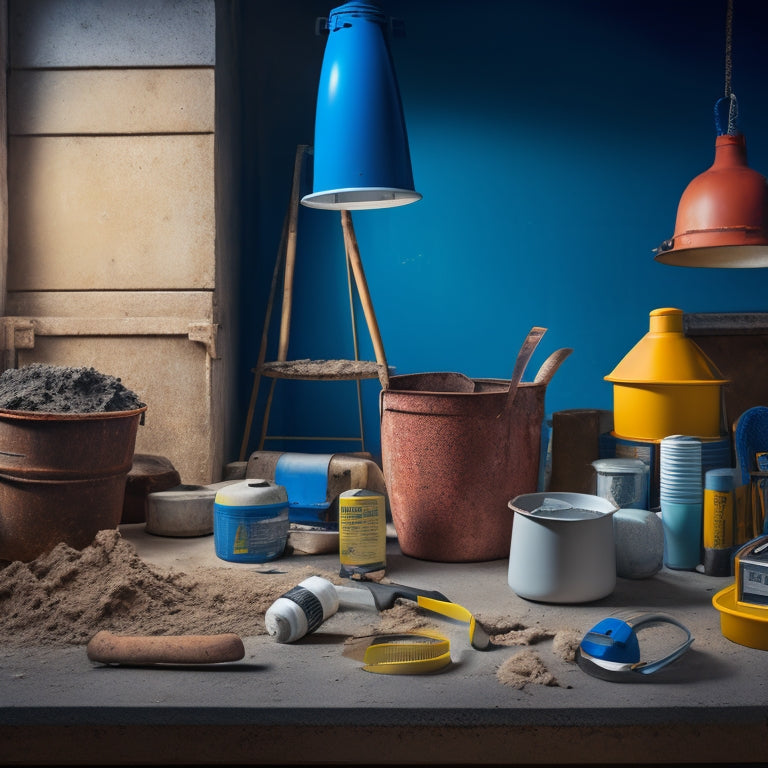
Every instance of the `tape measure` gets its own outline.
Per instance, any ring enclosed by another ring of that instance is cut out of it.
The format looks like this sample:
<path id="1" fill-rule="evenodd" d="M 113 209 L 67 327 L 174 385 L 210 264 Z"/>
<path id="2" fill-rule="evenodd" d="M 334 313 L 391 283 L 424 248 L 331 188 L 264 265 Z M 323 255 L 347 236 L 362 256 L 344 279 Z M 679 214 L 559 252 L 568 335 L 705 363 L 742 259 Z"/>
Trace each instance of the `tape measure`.
<path id="1" fill-rule="evenodd" d="M 449 639 L 438 633 L 421 631 L 417 632 L 376 636 L 365 651 L 363 669 L 370 672 L 382 674 L 424 674 L 439 671 L 451 663 Z"/>
<path id="2" fill-rule="evenodd" d="M 576 660 L 580 668 L 592 676 L 611 681 L 624 682 L 635 681 L 658 671 L 677 659 L 688 650 L 694 639 L 689 630 L 673 617 L 658 613 L 627 614 L 625 620 L 619 616 L 612 616 L 602 620 L 586 633 L 576 651 Z M 638 632 L 667 624 L 677 629 L 678 637 L 674 646 L 666 651 L 664 657 L 642 660 Z"/>

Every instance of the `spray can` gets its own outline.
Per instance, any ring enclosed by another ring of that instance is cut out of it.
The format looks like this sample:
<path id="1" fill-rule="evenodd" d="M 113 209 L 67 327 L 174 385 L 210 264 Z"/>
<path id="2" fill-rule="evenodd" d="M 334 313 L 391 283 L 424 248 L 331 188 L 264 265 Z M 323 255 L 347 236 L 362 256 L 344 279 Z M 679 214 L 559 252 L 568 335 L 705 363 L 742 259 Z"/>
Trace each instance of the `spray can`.
<path id="1" fill-rule="evenodd" d="M 265 615 L 265 624 L 267 632 L 279 643 L 290 643 L 314 631 L 328 618 L 338 612 L 339 602 L 338 594 L 332 582 L 318 576 L 313 576 L 304 580 L 280 597 L 270 606 Z"/>
<path id="2" fill-rule="evenodd" d="M 384 573 L 386 569 L 386 498 L 383 493 L 364 489 L 352 489 L 339 494 L 339 527 L 340 575 L 344 577 L 361 577 L 376 572 Z"/>

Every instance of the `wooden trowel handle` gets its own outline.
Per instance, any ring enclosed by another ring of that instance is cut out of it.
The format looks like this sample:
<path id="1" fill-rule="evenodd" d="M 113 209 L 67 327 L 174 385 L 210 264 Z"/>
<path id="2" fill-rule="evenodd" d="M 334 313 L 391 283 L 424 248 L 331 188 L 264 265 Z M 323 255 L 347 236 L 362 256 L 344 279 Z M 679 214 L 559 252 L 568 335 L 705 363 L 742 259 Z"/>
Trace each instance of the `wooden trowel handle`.
<path id="1" fill-rule="evenodd" d="M 245 652 L 241 638 L 235 634 L 160 636 L 120 636 L 107 631 L 99 631 L 90 641 L 87 646 L 87 656 L 92 661 L 107 664 L 125 664 L 132 665 L 155 664 L 204 664 L 236 661 L 244 658 Z"/>

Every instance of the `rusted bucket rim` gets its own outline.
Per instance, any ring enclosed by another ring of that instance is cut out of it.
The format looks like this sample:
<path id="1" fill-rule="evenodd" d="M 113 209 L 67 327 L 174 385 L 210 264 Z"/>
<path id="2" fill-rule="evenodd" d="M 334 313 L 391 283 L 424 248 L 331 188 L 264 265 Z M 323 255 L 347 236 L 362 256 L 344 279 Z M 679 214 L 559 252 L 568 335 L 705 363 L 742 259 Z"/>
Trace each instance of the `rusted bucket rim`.
<path id="1" fill-rule="evenodd" d="M 486 388 L 462 392 L 449 390 L 403 389 L 391 386 L 392 381 L 398 377 L 390 377 L 390 387 L 384 391 L 401 395 L 437 395 L 448 398 L 479 398 L 491 395 L 507 395 L 509 388 L 509 380 L 483 378 L 471 380 Z M 518 386 L 523 388 L 536 387 L 546 388 L 546 384 L 533 382 L 521 382 Z M 403 374 L 403 376 L 415 377 L 423 374 Z"/>
<path id="2" fill-rule="evenodd" d="M 42 476 L 32 476 L 16 475 L 0 472 L 0 481 L 23 486 L 44 486 L 70 488 L 80 485 L 86 487 L 99 486 L 104 483 L 126 476 L 130 468 L 121 468 L 117 471 L 111 471 L 105 474 L 94 473 L 86 477 L 68 477 L 60 475 L 54 478 Z"/>
<path id="3" fill-rule="evenodd" d="M 148 405 L 141 408 L 121 411 L 112 411 L 79 413 L 13 410 L 0 409 L 0 418 L 6 418 L 22 420 L 56 421 L 95 420 L 122 418 L 138 415 L 146 412 Z"/>
<path id="4" fill-rule="evenodd" d="M 500 394 L 508 394 L 510 386 L 510 380 L 497 378 L 470 378 L 460 373 L 446 371 L 403 374 L 391 377 L 389 381 L 390 386 L 381 392 L 394 392 L 405 395 L 440 395 L 444 397 L 453 398 L 479 397 Z M 391 385 L 399 380 L 436 376 L 453 377 L 458 381 L 463 380 L 476 386 L 473 391 L 409 389 L 401 389 Z M 546 388 L 562 363 L 572 352 L 572 348 L 561 348 L 552 353 L 543 363 L 536 374 L 533 381 L 519 382 L 516 387 L 528 388 L 533 387 Z M 488 388 L 477 389 L 477 385 Z"/>

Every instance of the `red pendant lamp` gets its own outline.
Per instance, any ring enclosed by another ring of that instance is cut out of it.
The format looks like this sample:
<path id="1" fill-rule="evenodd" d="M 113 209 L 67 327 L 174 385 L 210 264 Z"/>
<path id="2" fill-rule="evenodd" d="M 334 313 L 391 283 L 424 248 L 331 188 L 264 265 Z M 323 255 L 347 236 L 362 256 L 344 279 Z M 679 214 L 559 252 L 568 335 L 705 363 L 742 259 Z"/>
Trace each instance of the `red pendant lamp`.
<path id="1" fill-rule="evenodd" d="M 730 52 L 733 0 L 729 0 L 726 29 L 726 95 L 715 104 L 715 120 L 717 132 L 714 163 L 709 169 L 693 179 L 683 193 L 678 208 L 674 235 L 654 250 L 656 261 L 677 266 L 739 268 L 768 267 L 768 183 L 765 177 L 748 166 L 745 137 L 736 129 L 737 101 L 730 87 Z M 728 126 L 726 131 L 721 129 L 720 110 L 726 102 L 728 106 Z"/>

